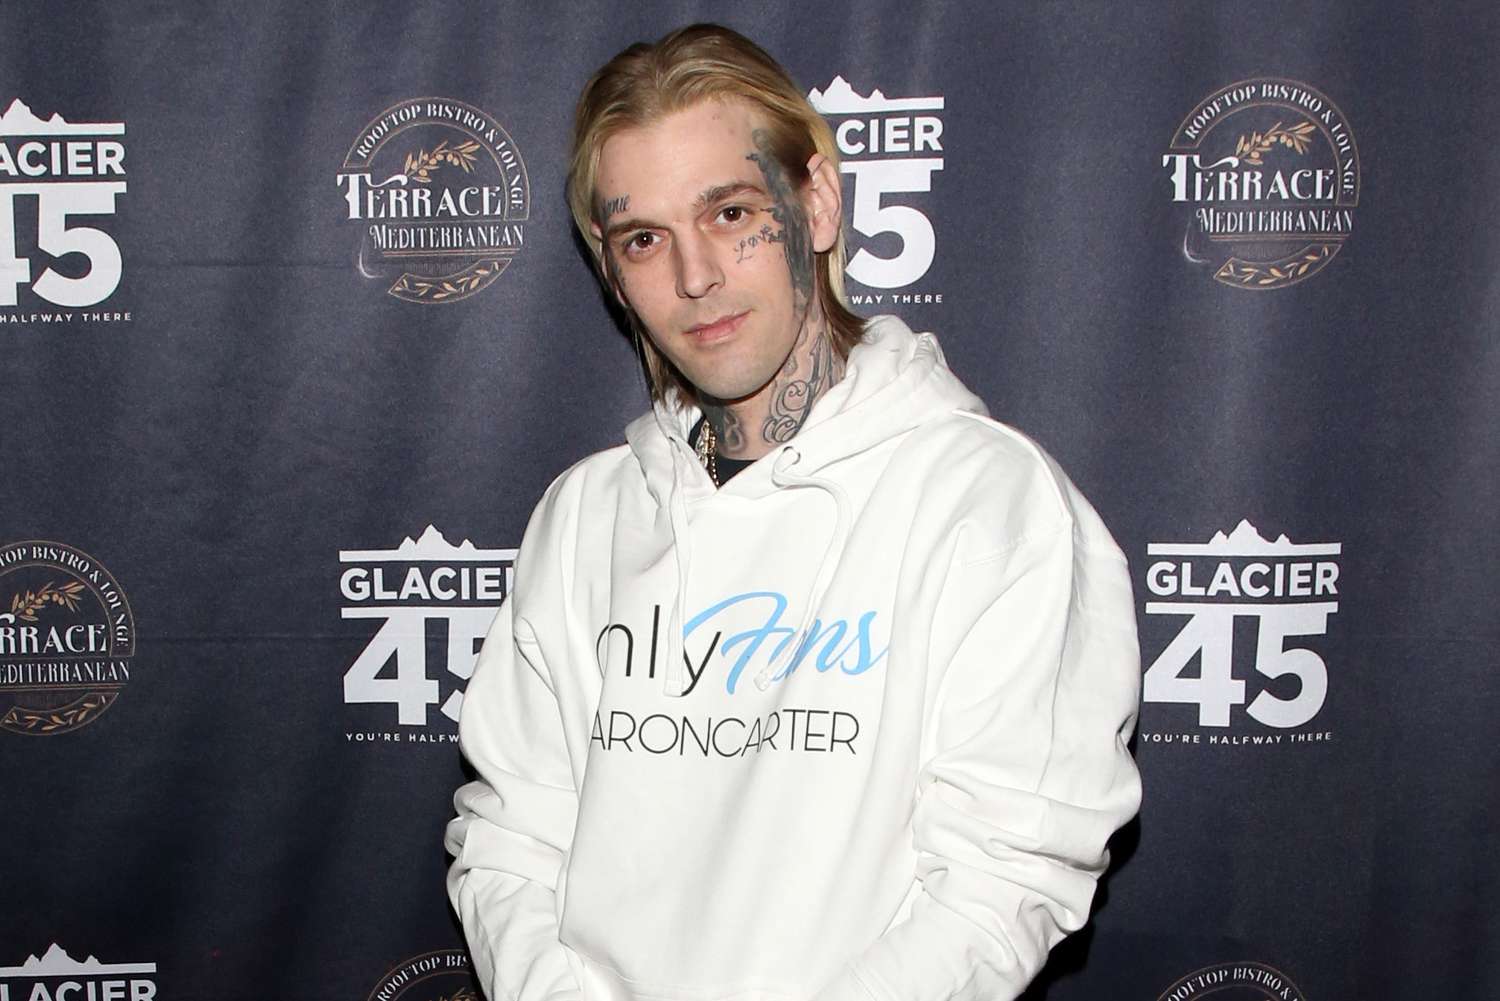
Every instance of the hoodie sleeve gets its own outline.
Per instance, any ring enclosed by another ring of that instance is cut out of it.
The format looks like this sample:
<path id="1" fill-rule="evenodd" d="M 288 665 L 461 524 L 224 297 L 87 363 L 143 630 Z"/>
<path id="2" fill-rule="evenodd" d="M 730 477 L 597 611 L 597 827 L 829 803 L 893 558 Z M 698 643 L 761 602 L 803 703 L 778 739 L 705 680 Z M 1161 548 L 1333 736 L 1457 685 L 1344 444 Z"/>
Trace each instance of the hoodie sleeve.
<path id="1" fill-rule="evenodd" d="M 1139 703 L 1139 662 L 1133 602 L 1124 558 L 1095 519 L 1099 534 L 1088 545 L 1074 524 L 1023 540 L 1005 551 L 967 560 L 952 569 L 933 619 L 928 706 L 912 826 L 921 889 L 906 920 L 894 925 L 820 990 L 814 1001 L 1007 1001 L 1019 995 L 1043 965 L 1050 947 L 1086 922 L 1097 880 L 1108 865 L 1107 839 L 1138 810 L 1141 784 L 1127 747 Z"/>
<path id="2" fill-rule="evenodd" d="M 466 690 L 460 723 L 460 746 L 478 777 L 458 789 L 453 800 L 458 814 L 446 827 L 445 846 L 454 859 L 447 876 L 448 895 L 461 921 L 478 978 L 491 1001 L 577 1001 L 582 997 L 559 933 L 555 888 L 573 838 L 577 799 L 557 704 L 545 663 L 524 621 L 515 621 L 512 598 L 506 598 L 483 644 L 477 668 Z"/>

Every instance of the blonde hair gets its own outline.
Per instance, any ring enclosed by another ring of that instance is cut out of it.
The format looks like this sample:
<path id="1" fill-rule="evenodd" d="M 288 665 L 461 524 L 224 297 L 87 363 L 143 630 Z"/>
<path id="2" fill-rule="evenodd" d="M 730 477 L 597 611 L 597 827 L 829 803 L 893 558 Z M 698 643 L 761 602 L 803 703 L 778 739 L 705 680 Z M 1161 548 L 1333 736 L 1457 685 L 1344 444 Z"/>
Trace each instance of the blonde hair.
<path id="1" fill-rule="evenodd" d="M 576 226 L 592 252 L 603 283 L 614 291 L 602 243 L 591 227 L 603 224 L 602 205 L 595 189 L 601 150 L 610 137 L 623 130 L 647 125 L 705 99 L 740 98 L 762 111 L 771 154 L 797 189 L 811 180 L 806 165 L 815 153 L 825 156 L 838 174 L 839 155 L 832 131 L 783 68 L 751 40 L 718 24 L 696 24 L 673 31 L 654 43 L 635 43 L 611 59 L 586 83 L 577 105 L 567 186 L 569 206 Z M 833 247 L 816 256 L 816 283 L 834 349 L 844 358 L 862 336 L 864 321 L 845 306 L 844 280 L 845 242 L 841 223 Z M 627 308 L 646 370 L 652 400 L 660 400 L 673 385 L 686 399 L 697 400 L 695 389 L 641 332 L 639 319 Z"/>

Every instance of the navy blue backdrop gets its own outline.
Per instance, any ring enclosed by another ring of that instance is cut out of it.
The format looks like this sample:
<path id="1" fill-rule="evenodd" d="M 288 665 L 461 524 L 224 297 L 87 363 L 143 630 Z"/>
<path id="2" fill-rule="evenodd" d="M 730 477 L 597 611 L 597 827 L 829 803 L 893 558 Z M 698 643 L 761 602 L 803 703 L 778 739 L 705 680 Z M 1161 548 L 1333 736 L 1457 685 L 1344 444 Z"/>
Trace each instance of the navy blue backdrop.
<path id="1" fill-rule="evenodd" d="M 532 505 L 554 474 L 613 443 L 647 399 L 630 350 L 593 283 L 562 198 L 571 106 L 586 75 L 622 46 L 694 19 L 718 19 L 750 34 L 793 70 L 841 137 L 853 307 L 936 332 L 953 368 L 1005 419 L 1047 446 L 1095 504 L 1130 559 L 1140 615 L 1144 699 L 1136 748 L 1147 788 L 1141 817 L 1121 834 L 1090 930 L 1061 946 L 1031 997 L 1054 999 L 1304 998 L 1321 1001 L 1500 996 L 1493 829 L 1497 819 L 1496 483 L 1500 16 L 1486 3 L 1424 11 L 1370 4 L 678 3 L 657 5 L 6 3 L 0 7 L 0 745 L 5 767 L 0 997 L 32 1001 L 84 982 L 102 999 L 449 998 L 468 982 L 462 941 L 443 892 L 441 833 L 460 774 L 455 711 Z M 388 198 L 394 175 L 429 201 Z"/>

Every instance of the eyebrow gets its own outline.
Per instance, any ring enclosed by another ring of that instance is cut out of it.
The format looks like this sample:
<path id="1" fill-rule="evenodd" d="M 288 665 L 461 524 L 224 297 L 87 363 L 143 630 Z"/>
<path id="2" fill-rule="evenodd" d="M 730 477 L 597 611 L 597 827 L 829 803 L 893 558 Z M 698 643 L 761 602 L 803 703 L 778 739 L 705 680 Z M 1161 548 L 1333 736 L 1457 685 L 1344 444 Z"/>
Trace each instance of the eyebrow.
<path id="1" fill-rule="evenodd" d="M 746 193 L 765 194 L 759 186 L 743 181 L 735 181 L 730 183 L 712 186 L 701 192 L 695 201 L 694 208 L 700 212 L 711 205 L 738 195 Z"/>
<path id="2" fill-rule="evenodd" d="M 645 220 L 634 218 L 630 218 L 613 223 L 604 229 L 602 238 L 606 243 L 622 233 L 628 231 L 653 228 L 653 224 Z"/>
<path id="3" fill-rule="evenodd" d="M 711 206 L 736 196 L 748 193 L 766 196 L 766 192 L 759 186 L 745 181 L 735 181 L 729 183 L 714 185 L 705 189 L 696 197 L 693 207 L 695 212 L 702 212 Z M 603 240 L 608 241 L 624 232 L 642 229 L 659 228 L 658 224 L 636 217 L 613 222 L 603 230 Z"/>

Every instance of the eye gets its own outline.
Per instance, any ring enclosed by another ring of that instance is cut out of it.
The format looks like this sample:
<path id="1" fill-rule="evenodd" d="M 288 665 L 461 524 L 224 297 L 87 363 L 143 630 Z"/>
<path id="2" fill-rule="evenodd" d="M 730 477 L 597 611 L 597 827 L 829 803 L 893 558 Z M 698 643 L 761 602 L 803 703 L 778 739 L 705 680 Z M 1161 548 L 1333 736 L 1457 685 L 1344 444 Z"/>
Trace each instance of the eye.
<path id="1" fill-rule="evenodd" d="M 746 207 L 738 205 L 729 205 L 720 210 L 720 217 L 726 222 L 732 224 L 741 222 L 749 215 L 749 211 Z"/>
<path id="2" fill-rule="evenodd" d="M 637 256 L 649 252 L 658 242 L 656 235 L 649 231 L 642 230 L 627 237 L 623 242 L 623 252 L 628 256 Z"/>

